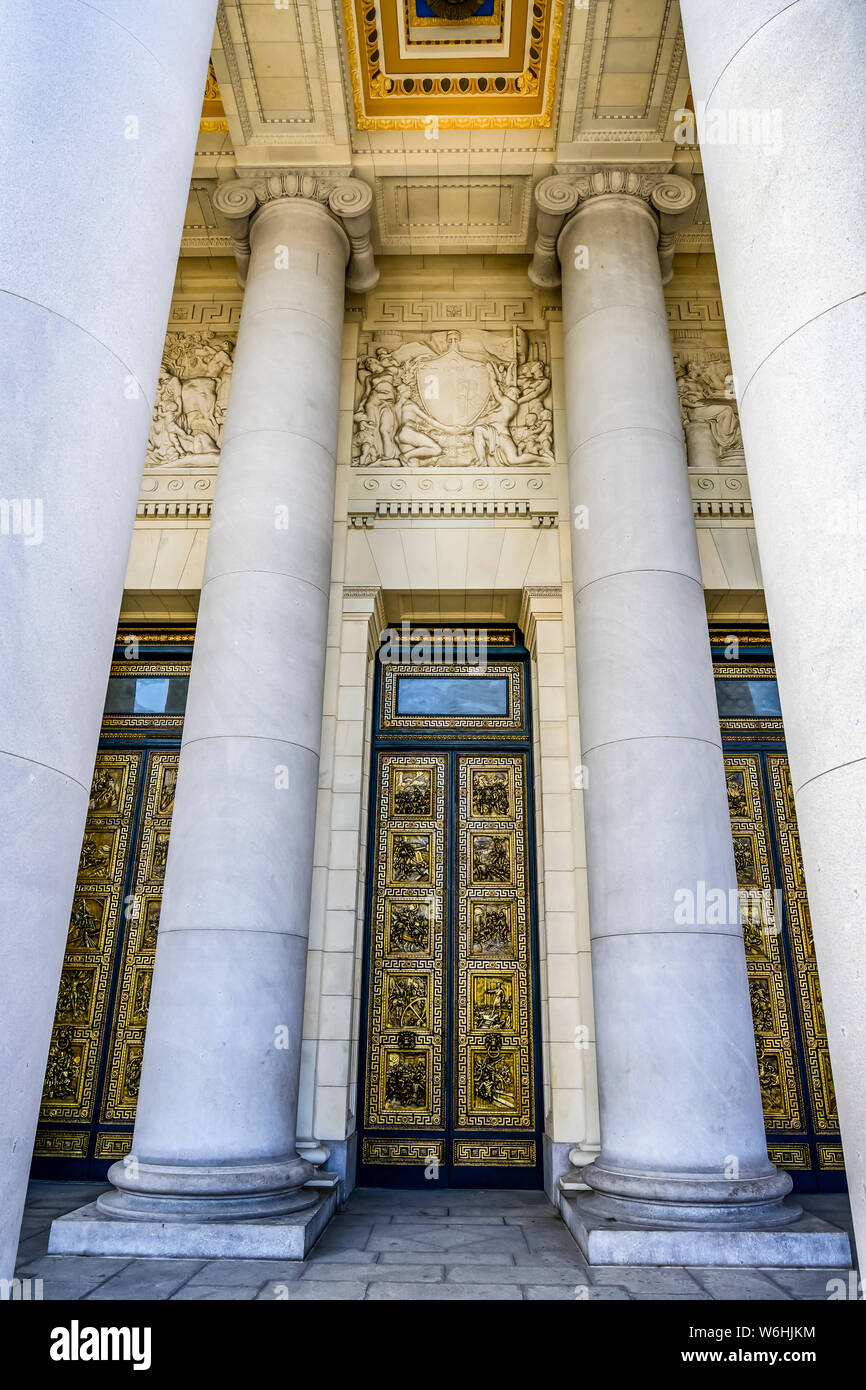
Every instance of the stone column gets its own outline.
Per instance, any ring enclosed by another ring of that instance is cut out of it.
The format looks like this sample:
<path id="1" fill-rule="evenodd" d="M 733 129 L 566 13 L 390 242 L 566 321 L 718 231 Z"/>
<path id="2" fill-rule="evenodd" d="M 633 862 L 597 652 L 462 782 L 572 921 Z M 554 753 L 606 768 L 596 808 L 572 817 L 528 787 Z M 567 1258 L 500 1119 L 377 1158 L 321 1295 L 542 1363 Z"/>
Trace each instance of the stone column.
<path id="1" fill-rule="evenodd" d="M 362 183 L 345 189 L 307 179 L 303 196 L 283 196 L 285 184 L 253 190 L 229 183 L 218 195 L 218 205 L 257 207 L 249 228 L 249 267 L 208 545 L 188 698 L 132 1155 L 109 1172 L 116 1189 L 98 1199 L 99 1212 L 130 1221 L 96 1223 L 98 1248 L 139 1253 L 292 1253 L 292 1232 L 250 1223 L 312 1207 L 319 1193 L 302 1188 L 314 1170 L 296 1151 L 296 1122 L 329 598 L 345 277 L 351 242 L 330 207 L 369 207 L 371 196 Z M 51 1249 L 81 1248 L 75 1219 L 56 1224 Z M 318 1232 L 301 1223 L 304 1247 Z"/>
<path id="2" fill-rule="evenodd" d="M 562 276 L 570 490 L 575 519 L 572 540 L 581 747 L 584 770 L 588 875 L 602 1152 L 582 1173 L 593 1194 L 568 1200 L 563 1213 L 590 1258 L 614 1263 L 746 1263 L 786 1262 L 774 1229 L 799 1217 L 799 1208 L 781 1204 L 792 1183 L 767 1157 L 703 590 L 658 254 L 659 209 L 687 208 L 694 194 L 686 180 L 673 176 L 618 175 L 613 171 L 588 179 L 552 178 L 539 186 L 539 205 L 573 213 L 557 239 Z M 706 921 L 697 906 L 714 889 L 725 908 Z"/>
<path id="3" fill-rule="evenodd" d="M 12 1274 L 118 613 L 175 272 L 217 0 L 117 0 L 110 6 L 35 0 L 2 5 L 3 77 L 0 93 L 0 336 L 5 348 L 0 384 L 0 568 L 4 577 L 0 619 L 0 878 L 3 888 L 1 998 L 4 1064 L 0 1076 L 0 1278 Z"/>
<path id="4" fill-rule="evenodd" d="M 866 1252 L 866 902 L 864 866 L 866 835 L 866 502 L 864 350 L 866 330 L 863 253 L 866 225 L 862 152 L 866 137 L 863 101 L 851 95 L 861 89 L 866 61 L 866 5 L 765 0 L 760 6 L 728 0 L 688 0 L 682 13 L 699 124 L 700 141 L 778 678 L 857 1244 Z"/>

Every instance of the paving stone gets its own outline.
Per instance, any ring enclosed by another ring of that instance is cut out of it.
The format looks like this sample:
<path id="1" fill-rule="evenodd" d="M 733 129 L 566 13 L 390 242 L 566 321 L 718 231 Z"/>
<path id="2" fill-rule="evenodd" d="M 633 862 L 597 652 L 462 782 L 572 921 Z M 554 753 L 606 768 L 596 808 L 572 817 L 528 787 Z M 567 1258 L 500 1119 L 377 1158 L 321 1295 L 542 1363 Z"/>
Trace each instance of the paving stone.
<path id="1" fill-rule="evenodd" d="M 453 1195 L 445 1190 L 417 1192 L 403 1190 L 385 1191 L 356 1189 L 349 1201 L 353 1213 L 357 1215 L 367 1215 L 367 1213 L 404 1215 L 408 1212 L 430 1210 L 447 1210 L 452 1203 Z"/>
<path id="2" fill-rule="evenodd" d="M 520 1228 L 524 1235 L 528 1249 L 532 1251 L 560 1251 L 567 1254 L 571 1252 L 576 1253 L 580 1258 L 580 1252 L 576 1242 L 564 1224 L 560 1222 L 559 1224 L 541 1223 L 534 1227 L 528 1226 Z"/>
<path id="3" fill-rule="evenodd" d="M 447 1263 L 450 1267 L 461 1264 L 474 1265 L 479 1261 L 478 1252 L 472 1251 L 456 1250 L 445 1252 L 416 1251 L 411 1254 L 411 1263 L 416 1266 Z M 515 1255 L 506 1249 L 485 1254 L 485 1264 L 505 1267 L 513 1267 L 515 1261 L 524 1257 Z M 405 1265 L 410 1258 L 405 1252 L 380 1252 L 378 1256 L 378 1265 Z M 532 1260 L 532 1256 L 525 1254 L 525 1259 Z"/>
<path id="4" fill-rule="evenodd" d="M 171 1301 L 255 1301 L 260 1287 L 257 1283 L 249 1286 L 239 1284 L 206 1285 L 188 1284 L 184 1286 L 171 1296 Z"/>
<path id="5" fill-rule="evenodd" d="M 766 1276 L 749 1269 L 696 1267 L 689 1269 L 689 1273 L 717 1300 L 754 1300 L 783 1301 L 790 1300 L 791 1295 L 776 1285 Z"/>
<path id="6" fill-rule="evenodd" d="M 321 1251 L 328 1250 L 349 1249 L 364 1250 L 373 1231 L 373 1223 L 343 1225 L 343 1218 L 337 1217 L 330 1223 L 317 1243 L 315 1249 Z M 381 1229 L 389 1229 L 388 1224 Z"/>
<path id="7" fill-rule="evenodd" d="M 282 1289 L 275 1289 L 273 1284 L 266 1285 L 257 1295 L 256 1301 L 293 1301 L 342 1300 L 361 1301 L 364 1297 L 366 1287 L 364 1283 L 347 1281 L 329 1282 L 305 1281 L 283 1285 Z"/>
<path id="8" fill-rule="evenodd" d="M 43 1231 L 26 1237 L 19 1242 L 16 1269 L 20 1272 L 31 1262 L 44 1256 L 47 1252 L 49 1228 Z"/>
<path id="9" fill-rule="evenodd" d="M 522 1301 L 522 1291 L 519 1287 L 507 1285 L 398 1283 L 392 1284 L 384 1282 L 369 1284 L 367 1291 L 367 1301 L 431 1301 L 484 1301 L 489 1300 Z"/>
<path id="10" fill-rule="evenodd" d="M 47 1302 L 62 1301 L 81 1301 L 96 1285 L 96 1280 L 92 1283 L 70 1282 L 59 1280 L 52 1280 L 43 1285 L 43 1301 Z"/>
<path id="11" fill-rule="evenodd" d="M 789 1292 L 796 1298 L 800 1297 L 818 1300 L 828 1299 L 833 1287 L 828 1291 L 828 1285 L 834 1280 L 842 1279 L 847 1288 L 849 1273 L 847 1269 L 824 1268 L 826 1269 L 767 1269 L 760 1271 Z"/>
<path id="12" fill-rule="evenodd" d="M 660 1289 L 656 1290 L 648 1289 L 641 1291 L 631 1291 L 631 1298 L 636 1301 L 663 1301 L 667 1302 L 676 1301 L 713 1301 L 712 1295 L 704 1290 L 696 1288 L 694 1292 L 688 1293 L 670 1293 Z"/>
<path id="13" fill-rule="evenodd" d="M 528 1252 L 524 1254 L 515 1254 L 514 1259 L 518 1265 L 542 1266 L 563 1266 L 571 1268 L 577 1272 L 587 1269 L 587 1265 L 576 1243 L 572 1240 L 570 1249 L 543 1250 Z"/>
<path id="14" fill-rule="evenodd" d="M 740 1268 L 587 1267 L 578 1247 L 544 1193 L 436 1189 L 411 1192 L 367 1189 L 354 1193 L 305 1262 L 230 1260 L 166 1260 L 47 1255 L 48 1234 L 53 1217 L 91 1202 L 107 1185 L 32 1182 L 19 1247 L 19 1278 L 42 1278 L 45 1301 L 92 1301 L 170 1299 L 178 1301 L 262 1300 L 483 1301 L 611 1301 L 808 1300 L 827 1299 L 830 1280 L 848 1281 L 848 1269 L 793 1270 Z M 802 1205 L 840 1226 L 851 1225 L 846 1198 L 813 1197 Z"/>
<path id="15" fill-rule="evenodd" d="M 465 1264 L 448 1267 L 446 1276 L 449 1283 L 503 1283 L 547 1285 L 562 1284 L 572 1286 L 590 1281 L 580 1279 L 584 1271 L 561 1266 L 521 1266 L 492 1266 L 488 1263 Z"/>
<path id="16" fill-rule="evenodd" d="M 136 1259 L 124 1270 L 96 1288 L 88 1297 L 88 1301 L 167 1299 L 192 1277 L 206 1262 L 199 1260 L 188 1260 Z"/>
<path id="17" fill-rule="evenodd" d="M 67 1283 L 86 1282 L 94 1284 L 100 1280 L 119 1273 L 133 1262 L 128 1256 L 113 1257 L 90 1255 L 45 1255 L 19 1268 L 18 1273 L 22 1276 L 37 1276 L 46 1281 L 53 1278 Z"/>
<path id="18" fill-rule="evenodd" d="M 462 1249 L 481 1255 L 501 1250 L 524 1253 L 528 1246 L 519 1228 L 489 1225 L 462 1227 L 458 1224 L 440 1225 L 429 1223 L 414 1225 L 408 1223 L 398 1226 L 374 1227 L 367 1249 L 383 1251 L 448 1251 Z"/>
<path id="19" fill-rule="evenodd" d="M 382 1280 L 390 1281 L 401 1280 L 408 1282 L 434 1282 L 441 1281 L 443 1276 L 443 1263 L 421 1266 L 412 1261 L 399 1265 L 384 1266 L 377 1264 L 365 1266 L 360 1270 L 356 1265 L 335 1263 L 310 1265 L 305 1270 L 301 1281 L 340 1281 L 362 1279 L 367 1282 Z"/>
<path id="20" fill-rule="evenodd" d="M 505 1221 L 502 1216 L 491 1213 L 467 1215 L 450 1213 L 448 1209 L 444 1209 L 440 1212 L 421 1211 L 399 1215 L 393 1213 L 390 1224 L 396 1227 L 403 1224 L 416 1224 L 430 1220 L 434 1221 L 438 1224 L 449 1224 L 461 1227 L 470 1227 L 474 1225 L 484 1225 L 505 1226 Z"/>
<path id="21" fill-rule="evenodd" d="M 627 1289 L 615 1286 L 606 1286 L 590 1287 L 578 1298 L 574 1290 L 566 1286 L 531 1285 L 524 1287 L 524 1297 L 532 1301 L 550 1300 L 575 1302 L 573 1303 L 603 1301 L 627 1301 L 631 1298 Z"/>
<path id="22" fill-rule="evenodd" d="M 249 1260 L 220 1259 L 208 1261 L 190 1280 L 191 1286 L 226 1285 L 236 1284 L 252 1286 L 257 1291 L 266 1280 L 294 1281 L 300 1277 L 305 1266 L 303 1261 L 291 1262 L 283 1260 Z"/>
<path id="23" fill-rule="evenodd" d="M 590 1266 L 587 1271 L 590 1282 L 596 1285 L 607 1284 L 624 1286 L 634 1293 L 660 1291 L 667 1295 L 681 1294 L 699 1298 L 704 1291 L 685 1269 L 678 1268 L 623 1266 Z"/>
<path id="24" fill-rule="evenodd" d="M 317 1245 L 307 1256 L 305 1263 L 309 1265 L 324 1263 L 337 1263 L 355 1265 L 367 1265 L 375 1263 L 381 1258 L 378 1252 L 350 1249 L 328 1249 Z M 397 1256 L 398 1261 L 404 1257 Z"/>

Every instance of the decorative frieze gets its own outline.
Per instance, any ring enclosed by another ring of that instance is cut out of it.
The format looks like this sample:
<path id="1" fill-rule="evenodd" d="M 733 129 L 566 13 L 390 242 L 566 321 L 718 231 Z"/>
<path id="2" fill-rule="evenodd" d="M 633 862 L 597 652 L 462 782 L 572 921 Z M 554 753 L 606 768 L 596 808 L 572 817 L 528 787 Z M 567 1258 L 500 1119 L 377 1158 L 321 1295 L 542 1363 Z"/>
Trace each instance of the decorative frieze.
<path id="1" fill-rule="evenodd" d="M 535 325 L 539 318 L 534 294 L 481 297 L 476 295 L 461 297 L 453 293 L 427 294 L 417 296 L 396 294 L 392 292 L 368 295 L 364 318 L 368 328 L 439 328 L 471 326 L 492 330 L 517 324 L 529 328 Z"/>

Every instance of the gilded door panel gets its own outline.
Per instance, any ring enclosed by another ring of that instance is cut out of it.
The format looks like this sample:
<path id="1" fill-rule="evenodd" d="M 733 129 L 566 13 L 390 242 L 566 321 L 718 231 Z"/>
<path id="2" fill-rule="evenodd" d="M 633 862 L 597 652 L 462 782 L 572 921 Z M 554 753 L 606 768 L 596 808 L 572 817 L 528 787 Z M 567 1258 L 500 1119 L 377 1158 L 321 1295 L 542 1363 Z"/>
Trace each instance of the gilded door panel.
<path id="1" fill-rule="evenodd" d="M 739 753 L 724 756 L 737 878 L 739 886 L 759 1076 L 767 1135 L 804 1131 L 805 1119 L 796 1063 L 796 1041 L 781 939 L 781 915 L 773 911 L 775 884 L 769 848 L 767 817 L 762 790 L 759 754 Z"/>
<path id="2" fill-rule="evenodd" d="M 177 752 L 155 751 L 148 754 L 144 799 L 141 814 L 133 888 L 126 912 L 125 935 L 120 982 L 115 1003 L 111 1042 L 103 1092 L 100 1120 L 105 1123 L 132 1125 L 135 1117 L 166 860 L 179 756 Z M 119 1136 L 99 1134 L 97 1141 L 97 1157 L 116 1156 Z"/>
<path id="3" fill-rule="evenodd" d="M 784 753 L 767 753 L 766 757 L 771 790 L 778 851 L 782 869 L 782 888 L 787 909 L 789 937 L 793 961 L 799 1019 L 813 1127 L 817 1136 L 838 1131 L 839 1125 L 817 966 L 812 935 L 788 759 Z M 821 1166 L 837 1166 L 833 1161 Z M 819 1161 L 823 1156 L 819 1144 Z"/>
<path id="4" fill-rule="evenodd" d="M 457 864 L 454 978 L 454 1125 L 457 1130 L 495 1131 L 534 1128 L 531 955 L 526 836 L 525 757 L 521 754 L 495 756 L 458 755 L 457 788 Z M 495 1155 L 484 1157 L 485 1145 L 455 1142 L 454 1162 L 503 1164 L 527 1162 L 528 1146 L 495 1146 Z"/>
<path id="5" fill-rule="evenodd" d="M 444 1105 L 445 1022 L 444 999 L 447 757 L 439 755 L 384 753 L 378 763 L 371 953 L 369 963 L 367 1049 L 365 1076 L 365 1129 L 444 1129 Z M 366 1140 L 371 1162 L 417 1162 L 417 1142 L 389 1148 L 389 1141 Z"/>
<path id="6" fill-rule="evenodd" d="M 132 815 L 143 756 L 140 751 L 100 751 L 96 761 L 45 1078 L 35 1152 L 38 1157 L 85 1157 L 89 1132 L 49 1128 L 61 1120 L 89 1126 L 95 1118 L 98 1069 L 107 1022 L 108 1001 L 115 951 L 122 928 L 124 907 L 122 896 L 129 858 Z"/>

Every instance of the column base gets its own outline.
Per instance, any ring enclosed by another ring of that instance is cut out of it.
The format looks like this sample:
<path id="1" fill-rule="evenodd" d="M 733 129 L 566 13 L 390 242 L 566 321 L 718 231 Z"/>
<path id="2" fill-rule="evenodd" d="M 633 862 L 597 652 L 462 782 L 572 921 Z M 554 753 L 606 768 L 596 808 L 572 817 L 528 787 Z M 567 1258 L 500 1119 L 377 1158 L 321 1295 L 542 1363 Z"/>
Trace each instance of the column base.
<path id="1" fill-rule="evenodd" d="M 280 1159 L 245 1163 L 185 1164 L 147 1162 L 130 1155 L 111 1167 L 107 1176 L 114 1186 L 97 1199 L 98 1210 L 104 1215 L 130 1221 L 205 1223 L 209 1221 L 242 1221 L 280 1217 L 311 1206 L 316 1200 L 315 1193 L 305 1190 L 305 1185 L 315 1174 L 315 1167 L 296 1153 Z"/>
<path id="2" fill-rule="evenodd" d="M 96 1201 L 58 1218 L 51 1225 L 48 1253 L 167 1258 L 234 1258 L 303 1260 L 328 1224 L 338 1205 L 338 1192 L 333 1190 L 302 1193 L 311 1202 L 300 1210 L 278 1217 L 250 1216 L 244 1220 L 219 1219 L 195 1220 L 194 1215 L 167 1220 L 139 1215 L 131 1219 L 105 1214 Z"/>
<path id="3" fill-rule="evenodd" d="M 571 1196 L 561 1193 L 559 1207 L 564 1221 L 590 1265 L 760 1266 L 769 1267 L 838 1267 L 851 1265 L 851 1251 L 847 1233 L 814 1216 L 806 1215 L 795 1204 L 781 1203 L 781 1222 L 778 1207 L 770 1223 L 762 1219 L 760 1208 L 751 1212 L 752 1225 L 727 1225 L 714 1222 L 712 1213 L 691 1209 L 691 1224 L 676 1225 L 655 1226 L 629 1219 L 628 1213 L 606 1214 L 606 1204 L 594 1196 Z"/>

